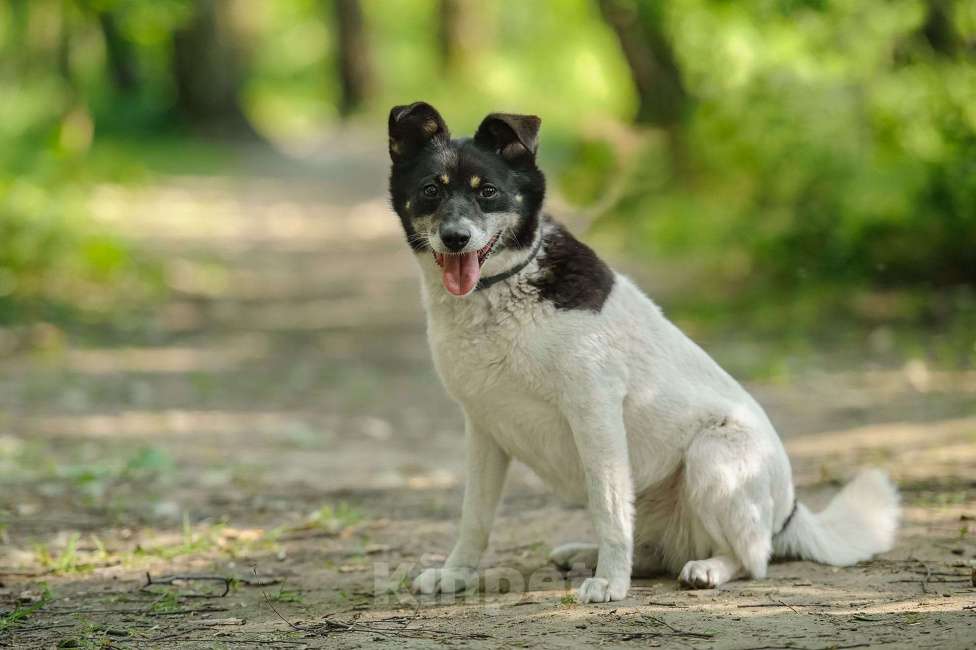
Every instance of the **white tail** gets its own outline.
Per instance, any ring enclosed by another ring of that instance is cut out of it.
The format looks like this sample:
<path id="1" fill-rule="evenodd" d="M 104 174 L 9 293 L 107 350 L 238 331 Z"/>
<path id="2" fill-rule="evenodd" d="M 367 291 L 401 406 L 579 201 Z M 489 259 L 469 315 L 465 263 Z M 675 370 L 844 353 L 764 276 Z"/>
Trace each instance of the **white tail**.
<path id="1" fill-rule="evenodd" d="M 877 469 L 863 471 L 840 491 L 822 512 L 814 513 L 800 503 L 787 528 L 773 538 L 774 556 L 800 558 L 837 566 L 847 566 L 870 558 L 876 554 L 890 550 L 893 546 L 900 513 L 897 489 L 886 475 Z"/>

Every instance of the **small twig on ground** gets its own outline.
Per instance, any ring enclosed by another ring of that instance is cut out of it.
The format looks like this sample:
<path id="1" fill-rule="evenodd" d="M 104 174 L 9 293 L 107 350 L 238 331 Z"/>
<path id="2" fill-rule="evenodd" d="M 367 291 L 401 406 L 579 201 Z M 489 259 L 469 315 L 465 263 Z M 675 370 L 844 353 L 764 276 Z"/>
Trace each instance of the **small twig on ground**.
<path id="1" fill-rule="evenodd" d="M 216 607 L 206 606 L 206 607 L 182 609 L 169 611 L 147 611 L 142 608 L 83 608 L 71 609 L 57 608 L 45 610 L 50 614 L 56 616 L 76 614 L 105 614 L 105 613 L 122 615 L 143 616 L 169 616 L 189 614 L 223 612 L 228 611 L 227 607 Z"/>
<path id="2" fill-rule="evenodd" d="M 150 639 L 149 640 L 155 642 L 159 642 L 168 641 L 172 639 L 177 639 L 178 637 L 198 631 L 195 627 L 191 629 L 187 629 L 174 632 Z"/>
<path id="3" fill-rule="evenodd" d="M 681 631 L 665 632 L 626 630 L 610 630 L 608 631 L 601 631 L 600 634 L 612 636 L 619 636 L 624 640 L 628 640 L 649 637 L 647 638 L 660 637 L 686 637 L 704 639 L 711 639 L 715 635 L 704 633 L 698 633 Z"/>
<path id="4" fill-rule="evenodd" d="M 781 600 L 775 599 L 773 599 L 774 602 L 778 604 L 788 608 L 796 614 L 799 614 L 798 610 L 796 610 L 793 606 L 788 604 Z"/>
<path id="5" fill-rule="evenodd" d="M 257 576 L 252 578 L 244 577 L 234 578 L 240 583 L 249 586 L 270 586 L 279 584 L 283 582 L 284 578 L 276 576 Z"/>
<path id="6" fill-rule="evenodd" d="M 675 603 L 662 602 L 656 601 L 645 601 L 644 605 L 649 605 L 666 607 L 675 608 L 688 608 L 688 606 Z"/>
<path id="7" fill-rule="evenodd" d="M 334 632 L 355 632 L 380 635 L 392 638 L 430 638 L 447 637 L 461 639 L 489 639 L 489 635 L 481 633 L 456 633 L 444 630 L 424 629 L 408 629 L 407 625 L 419 616 L 419 607 L 412 617 L 396 616 L 367 623 L 357 621 L 349 622 L 335 621 L 328 618 L 334 614 L 326 614 L 321 624 L 301 626 L 291 622 L 275 608 L 269 596 L 264 593 L 265 601 L 274 614 L 291 628 L 297 631 L 323 636 L 327 636 Z M 398 627 L 385 627 L 384 624 L 396 624 Z"/>
<path id="8" fill-rule="evenodd" d="M 950 583 L 966 583 L 970 582 L 970 578 L 950 579 L 944 579 L 927 580 L 923 579 L 921 583 L 923 586 L 923 593 L 928 593 L 925 586 L 929 584 Z M 919 583 L 920 581 L 916 579 L 899 579 L 891 581 L 891 583 Z"/>
<path id="9" fill-rule="evenodd" d="M 297 631 L 305 631 L 303 628 L 293 623 L 283 616 L 274 606 L 271 601 L 270 597 L 265 593 L 263 593 L 266 602 L 271 609 L 276 615 L 279 618 L 287 624 L 288 626 Z"/>
<path id="10" fill-rule="evenodd" d="M 773 645 L 750 647 L 741 650 L 843 650 L 870 646 L 867 642 L 847 645 L 832 645 L 816 647 L 806 647 L 790 645 Z"/>
<path id="11" fill-rule="evenodd" d="M 930 576 L 955 577 L 967 577 L 965 573 L 956 572 L 940 571 L 933 571 L 929 570 L 925 573 Z M 913 571 L 921 576 L 922 572 L 920 571 Z"/>
<path id="12" fill-rule="evenodd" d="M 856 615 L 852 617 L 852 621 L 867 622 L 883 622 L 886 620 L 882 618 L 872 618 L 861 615 Z"/>
<path id="13" fill-rule="evenodd" d="M 419 618 L 420 610 L 420 605 L 418 604 L 415 609 L 413 615 L 410 617 L 401 617 L 404 621 L 402 626 L 401 631 L 407 628 L 411 623 L 415 621 Z"/>
<path id="14" fill-rule="evenodd" d="M 174 575 L 157 578 L 154 579 L 148 571 L 146 573 L 146 584 L 140 589 L 145 590 L 152 585 L 169 585 L 178 581 L 188 582 L 193 581 L 203 581 L 224 582 L 224 592 L 218 595 L 215 594 L 211 597 L 224 597 L 229 593 L 233 579 L 219 575 L 206 575 L 202 574 L 196 575 Z"/>
<path id="15" fill-rule="evenodd" d="M 16 625 L 9 628 L 9 631 L 19 633 L 26 632 L 43 631 L 62 628 L 73 627 L 80 625 L 77 621 L 70 623 L 45 624 L 26 627 L 17 627 Z"/>
<path id="16" fill-rule="evenodd" d="M 643 617 L 654 622 L 659 625 L 666 627 L 673 632 L 677 632 L 678 631 L 669 624 L 663 620 L 657 617 L 650 615 L 644 614 Z"/>
<path id="17" fill-rule="evenodd" d="M 923 594 L 928 594 L 927 584 L 931 576 L 931 569 L 926 563 L 919 561 L 925 569 L 926 573 L 924 577 L 920 582 L 921 588 Z"/>
<path id="18" fill-rule="evenodd" d="M 784 607 L 793 611 L 794 613 L 799 614 L 800 612 L 791 605 L 781 600 L 775 599 L 770 596 L 772 602 L 764 603 L 741 604 L 737 606 L 740 608 L 752 608 L 775 607 Z"/>
<path id="19" fill-rule="evenodd" d="M 142 615 L 149 616 L 172 616 L 189 614 L 227 612 L 229 608 L 223 607 L 202 607 L 202 608 L 174 610 L 170 611 L 150 612 L 143 612 Z"/>
<path id="20" fill-rule="evenodd" d="M 229 639 L 225 637 L 213 638 L 193 638 L 187 637 L 179 638 L 179 635 L 170 636 L 150 639 L 146 640 L 155 643 L 174 643 L 197 642 L 216 644 L 238 644 L 269 645 L 276 644 L 302 646 L 307 648 L 308 644 L 306 642 L 280 639 Z"/>

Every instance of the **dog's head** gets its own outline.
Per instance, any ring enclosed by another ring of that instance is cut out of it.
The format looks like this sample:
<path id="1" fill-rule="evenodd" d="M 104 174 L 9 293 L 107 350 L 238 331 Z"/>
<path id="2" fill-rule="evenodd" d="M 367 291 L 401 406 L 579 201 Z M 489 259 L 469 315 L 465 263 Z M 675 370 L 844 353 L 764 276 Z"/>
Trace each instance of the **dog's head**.
<path id="1" fill-rule="evenodd" d="M 535 161 L 541 119 L 531 115 L 490 114 L 482 122 L 473 138 L 452 139 L 442 116 L 430 104 L 418 102 L 410 105 L 393 107 L 389 117 L 389 149 L 392 162 L 390 189 L 393 207 L 399 216 L 411 248 L 431 258 L 428 263 L 440 266 L 445 289 L 456 296 L 466 296 L 474 290 L 481 275 L 481 269 L 489 255 L 531 247 L 538 225 L 539 214 L 545 191 L 544 178 Z"/>

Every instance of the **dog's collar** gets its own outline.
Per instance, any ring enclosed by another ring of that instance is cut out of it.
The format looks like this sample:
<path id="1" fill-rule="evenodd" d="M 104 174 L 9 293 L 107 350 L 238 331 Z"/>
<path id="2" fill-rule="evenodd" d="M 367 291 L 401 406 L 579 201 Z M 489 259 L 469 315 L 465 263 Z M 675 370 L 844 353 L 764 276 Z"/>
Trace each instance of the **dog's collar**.
<path id="1" fill-rule="evenodd" d="M 497 283 L 507 279 L 518 273 L 526 267 L 537 255 L 543 243 L 543 234 L 540 230 L 538 240 L 527 258 L 515 266 L 501 273 L 480 279 L 477 284 L 475 290 L 482 290 L 488 288 Z"/>
<path id="2" fill-rule="evenodd" d="M 783 533 L 789 525 L 793 519 L 797 511 L 798 505 L 798 501 L 794 498 L 793 506 L 790 512 L 784 521 L 780 528 L 773 536 L 775 537 Z"/>

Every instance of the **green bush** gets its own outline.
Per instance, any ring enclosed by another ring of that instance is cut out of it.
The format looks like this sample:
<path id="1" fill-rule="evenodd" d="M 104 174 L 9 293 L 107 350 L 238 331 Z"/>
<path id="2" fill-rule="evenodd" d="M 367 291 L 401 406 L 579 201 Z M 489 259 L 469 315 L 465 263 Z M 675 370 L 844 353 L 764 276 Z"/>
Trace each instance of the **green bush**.
<path id="1" fill-rule="evenodd" d="M 163 289 L 161 270 L 152 258 L 92 219 L 87 210 L 87 195 L 98 182 L 121 179 L 120 169 L 139 167 L 131 161 L 113 160 L 109 169 L 96 163 L 90 153 L 93 125 L 84 105 L 74 104 L 67 90 L 50 77 L 41 75 L 18 81 L 0 79 L 0 93 L 8 100 L 0 103 L 0 291 L 0 324 L 40 321 L 67 321 L 106 322 L 129 316 L 136 309 L 161 296 Z"/>
<path id="2" fill-rule="evenodd" d="M 71 196 L 72 192 L 21 178 L 16 180 L 0 179 L 0 323 L 40 320 L 111 320 L 158 297 L 162 290 L 162 279 L 158 266 L 141 255 L 122 239 L 89 221 L 78 198 Z"/>
<path id="3" fill-rule="evenodd" d="M 625 195 L 603 225 L 628 229 L 634 252 L 654 251 L 696 257 L 722 272 L 726 280 L 748 286 L 794 288 L 817 283 L 856 283 L 877 286 L 943 286 L 976 282 L 976 67 L 971 49 L 950 57 L 918 43 L 924 3 L 813 3 L 792 3 L 788 12 L 778 3 L 744 3 L 737 7 L 685 1 L 682 26 L 675 29 L 675 40 L 698 102 L 684 129 L 680 169 L 670 163 L 676 156 L 656 143 L 648 145 Z M 960 11 L 959 29 L 967 29 Z"/>

